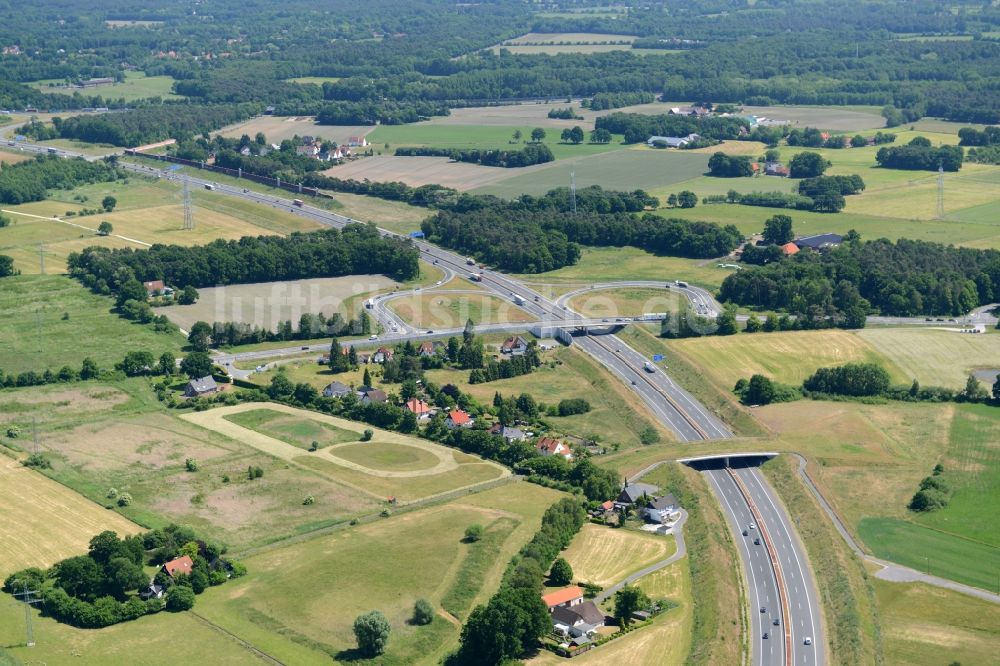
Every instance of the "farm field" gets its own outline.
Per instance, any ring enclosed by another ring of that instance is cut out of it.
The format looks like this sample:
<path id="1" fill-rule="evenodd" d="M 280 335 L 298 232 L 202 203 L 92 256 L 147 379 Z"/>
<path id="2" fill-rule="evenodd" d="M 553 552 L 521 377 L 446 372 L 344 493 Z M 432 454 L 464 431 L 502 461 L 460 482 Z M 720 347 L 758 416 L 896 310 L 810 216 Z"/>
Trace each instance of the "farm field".
<path id="1" fill-rule="evenodd" d="M 858 131 L 885 127 L 885 121 L 877 107 L 785 106 L 778 105 L 765 107 L 744 106 L 743 112 L 748 115 L 757 115 L 773 120 L 788 121 L 793 125 L 816 127 L 820 129 L 839 131 Z"/>
<path id="2" fill-rule="evenodd" d="M 994 604 L 955 592 L 918 583 L 902 584 L 872 579 L 878 601 L 884 650 L 886 662 L 900 666 L 934 666 L 947 663 L 986 664 L 994 660 L 1000 648 L 1000 609 Z"/>
<path id="3" fill-rule="evenodd" d="M 78 93 L 84 96 L 100 96 L 107 100 L 115 100 L 122 99 L 127 103 L 146 98 L 159 97 L 165 100 L 179 100 L 185 97 L 172 93 L 172 87 L 175 80 L 170 76 L 148 76 L 142 71 L 126 71 L 124 82 L 84 89 L 72 88 L 65 86 L 65 80 L 61 79 L 41 80 L 27 84 L 47 94 L 60 94 L 71 95 Z"/>
<path id="4" fill-rule="evenodd" d="M 192 613 L 160 613 L 102 629 L 78 629 L 33 612 L 32 622 L 36 645 L 30 648 L 24 647 L 25 633 L 23 606 L 5 593 L 0 596 L 0 641 L 7 654 L 20 661 L 14 663 L 79 664 L 83 666 L 104 666 L 110 663 L 126 663 L 134 661 L 137 654 L 142 654 L 142 663 L 152 666 L 172 666 L 182 663 L 206 663 L 241 666 L 255 659 L 255 654 L 231 637 L 222 634 Z M 219 590 L 211 589 L 199 602 Z M 85 546 L 78 554 L 86 552 Z"/>
<path id="5" fill-rule="evenodd" d="M 723 390 L 731 390 L 736 380 L 760 373 L 784 384 L 799 385 L 818 368 L 839 365 L 849 362 L 877 362 L 885 367 L 896 382 L 908 382 L 910 378 L 881 355 L 878 350 L 854 333 L 835 330 L 748 334 L 685 339 L 669 341 L 666 346 L 683 355 L 700 368 Z"/>
<path id="6" fill-rule="evenodd" d="M 688 300 L 667 289 L 631 288 L 622 288 L 587 292 L 573 297 L 569 302 L 569 307 L 586 316 L 608 318 L 623 316 L 635 316 L 651 312 L 678 311 Z"/>
<path id="7" fill-rule="evenodd" d="M 475 602 L 491 593 L 512 552 L 531 537 L 538 526 L 542 512 L 559 497 L 559 493 L 529 484 L 511 484 L 459 500 L 256 554 L 244 559 L 250 574 L 218 593 L 199 600 L 198 611 L 220 626 L 288 663 L 329 663 L 331 656 L 336 662 L 353 661 L 355 641 L 349 625 L 358 614 L 377 607 L 389 618 L 393 631 L 383 663 L 433 663 L 457 642 L 459 628 L 446 617 L 437 617 L 431 625 L 417 628 L 407 623 L 416 598 L 428 598 L 437 608 L 448 606 L 463 617 Z M 488 537 L 475 544 L 462 543 L 463 532 L 471 522 L 485 525 Z"/>
<path id="8" fill-rule="evenodd" d="M 586 522 L 562 555 L 572 567 L 574 580 L 590 582 L 606 587 L 621 581 L 631 574 L 670 556 L 677 550 L 673 536 L 655 535 L 634 530 L 611 528 Z"/>
<path id="9" fill-rule="evenodd" d="M 303 84 L 312 84 L 322 86 L 323 83 L 329 82 L 334 83 L 340 80 L 340 77 L 303 76 L 305 77 L 298 77 L 287 79 L 286 80 L 291 82 Z"/>
<path id="10" fill-rule="evenodd" d="M 956 331 L 931 328 L 867 328 L 857 332 L 858 336 L 894 363 L 906 378 L 915 379 L 924 385 L 936 385 L 959 389 L 964 387 L 968 376 L 973 370 L 995 368 L 1000 368 L 1000 336 L 992 332 L 977 335 L 961 334 Z"/>
<path id="11" fill-rule="evenodd" d="M 410 325 L 419 328 L 442 329 L 461 327 L 470 319 L 477 325 L 507 322 L 514 323 L 525 323 L 535 321 L 535 317 L 506 300 L 485 294 L 428 291 L 420 294 L 401 297 L 390 301 L 388 307 Z"/>
<path id="12" fill-rule="evenodd" d="M 0 578 L 30 566 L 47 567 L 62 559 L 85 552 L 91 537 L 105 530 L 112 530 L 123 536 L 140 531 L 139 527 L 119 514 L 108 511 L 66 487 L 24 466 L 19 462 L 5 456 L 0 458 L 0 513 L 5 517 L 0 526 Z"/>
<path id="13" fill-rule="evenodd" d="M 526 125 L 464 125 L 460 128 L 426 121 L 404 125 L 384 125 L 377 128 L 368 138 L 377 148 L 389 143 L 389 150 L 404 146 L 426 146 L 438 148 L 468 148 L 517 150 L 528 142 L 533 127 Z M 620 135 L 615 135 L 609 144 L 591 144 L 586 142 L 576 145 L 560 142 L 560 132 L 553 129 L 548 131 L 543 141 L 551 150 L 557 160 L 624 149 Z M 521 131 L 523 137 L 520 141 L 512 143 L 515 130 Z M 512 171 L 501 167 L 486 167 L 503 171 Z"/>
<path id="14" fill-rule="evenodd" d="M 254 137 L 258 132 L 263 132 L 269 142 L 280 144 L 283 140 L 306 135 L 332 140 L 340 144 L 347 144 L 350 136 L 364 136 L 373 130 L 376 126 L 330 126 L 318 125 L 312 116 L 282 116 L 262 115 L 244 122 L 228 126 L 216 132 L 222 136 L 230 138 L 239 138 L 244 134 Z"/>
<path id="15" fill-rule="evenodd" d="M 156 356 L 166 351 L 177 353 L 184 343 L 184 338 L 178 334 L 158 333 L 148 326 L 127 321 L 110 312 L 114 304 L 111 299 L 93 294 L 77 282 L 62 276 L 39 276 L 23 275 L 5 278 L 0 294 L 0 310 L 7 316 L 7 322 L 0 330 L 0 367 L 7 373 L 17 373 L 30 370 L 41 372 L 48 368 L 57 371 L 66 364 L 78 369 L 85 357 L 91 357 L 103 368 L 110 368 L 130 350 L 149 350 Z"/>
<path id="16" fill-rule="evenodd" d="M 570 173 L 574 172 L 578 188 L 600 185 L 606 189 L 630 191 L 636 189 L 651 190 L 681 182 L 702 174 L 707 168 L 708 156 L 650 149 L 641 145 L 612 153 L 582 157 L 578 159 L 558 161 L 537 172 L 528 173 L 520 172 L 507 179 L 475 189 L 473 193 L 494 195 L 511 199 L 525 193 L 539 195 L 558 187 L 567 187 L 570 181 Z M 677 186 L 678 191 L 685 188 Z"/>
<path id="17" fill-rule="evenodd" d="M 361 275 L 329 278 L 317 278 L 215 287 L 200 289 L 198 302 L 192 305 L 173 305 L 157 309 L 184 330 L 189 330 L 195 321 L 227 321 L 242 322 L 272 330 L 282 321 L 291 320 L 296 326 L 301 315 L 306 313 L 330 315 L 339 311 L 347 320 L 356 317 L 362 300 L 370 293 L 388 291 L 401 284 L 382 275 Z M 295 344 L 291 341 L 283 346 Z"/>
<path id="18" fill-rule="evenodd" d="M 631 49 L 631 44 L 637 37 L 630 35 L 587 33 L 528 33 L 519 37 L 507 40 L 489 49 L 496 54 L 502 49 L 516 55 L 572 53 L 592 53 Z"/>
<path id="19" fill-rule="evenodd" d="M 435 184 L 463 191 L 501 181 L 525 170 L 533 172 L 543 169 L 553 163 L 515 169 L 510 169 L 457 162 L 452 162 L 448 157 L 400 157 L 385 155 L 356 160 L 324 170 L 324 175 L 343 179 L 368 180 L 375 182 L 403 182 L 413 187 L 430 184 Z M 341 194 L 334 194 L 339 199 Z"/>
<path id="20" fill-rule="evenodd" d="M 383 446 L 372 447 L 370 455 L 352 450 L 342 457 L 337 454 L 342 444 L 310 453 L 304 452 L 299 448 L 301 439 L 295 444 L 288 443 L 288 434 L 280 440 L 238 425 L 229 418 L 234 414 L 258 409 L 267 403 L 246 403 L 237 406 L 184 415 L 183 419 L 237 440 L 304 470 L 312 470 L 318 476 L 378 499 L 394 496 L 403 504 L 446 492 L 502 478 L 509 474 L 506 468 L 437 444 L 400 434 L 375 428 L 372 441 Z M 305 419 L 353 433 L 358 441 L 366 425 L 356 422 L 279 405 L 267 405 L 267 409 L 284 413 L 298 420 Z M 299 422 L 296 427 L 301 431 L 305 426 Z"/>
<path id="21" fill-rule="evenodd" d="M 426 373 L 428 379 L 439 384 L 454 383 L 484 404 L 491 403 L 495 391 L 507 396 L 528 392 L 540 402 L 554 404 L 563 399 L 583 397 L 591 404 L 591 411 L 585 414 L 561 417 L 549 417 L 545 419 L 555 431 L 579 436 L 596 438 L 609 447 L 618 444 L 625 449 L 640 446 L 640 434 L 646 427 L 654 427 L 663 439 L 672 439 L 671 435 L 650 416 L 646 409 L 621 382 L 580 352 L 569 348 L 560 348 L 552 352 L 544 352 L 542 356 L 543 365 L 532 374 L 480 384 L 468 384 L 469 371 L 449 370 L 431 370 Z M 556 367 L 547 367 L 554 362 Z"/>

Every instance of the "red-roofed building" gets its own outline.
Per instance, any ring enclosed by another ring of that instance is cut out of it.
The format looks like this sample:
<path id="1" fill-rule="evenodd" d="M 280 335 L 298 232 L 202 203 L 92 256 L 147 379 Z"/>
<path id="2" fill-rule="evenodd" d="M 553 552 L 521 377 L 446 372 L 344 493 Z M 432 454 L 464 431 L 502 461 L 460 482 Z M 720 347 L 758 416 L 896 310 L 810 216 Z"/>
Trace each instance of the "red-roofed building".
<path id="1" fill-rule="evenodd" d="M 160 295 L 158 294 L 164 293 L 165 285 L 163 280 L 154 280 L 152 281 L 143 282 L 143 286 L 149 296 Z"/>
<path id="2" fill-rule="evenodd" d="M 406 402 L 406 408 L 419 418 L 425 418 L 429 417 L 431 410 L 430 406 L 425 401 L 415 398 L 414 398 Z"/>
<path id="3" fill-rule="evenodd" d="M 172 577 L 179 575 L 190 575 L 192 572 L 193 562 L 190 556 L 185 555 L 165 563 L 163 567 L 167 574 Z"/>
<path id="4" fill-rule="evenodd" d="M 572 586 L 557 591 L 542 595 L 542 600 L 547 606 L 550 612 L 559 607 L 571 607 L 583 602 L 583 589 L 577 586 Z"/>
<path id="5" fill-rule="evenodd" d="M 781 246 L 782 251 L 786 256 L 790 256 L 796 254 L 800 252 L 800 248 L 793 242 L 789 242 Z"/>
<path id="6" fill-rule="evenodd" d="M 542 456 L 548 456 L 556 455 L 561 456 L 568 461 L 573 458 L 570 447 L 564 442 L 551 437 L 541 437 L 536 444 L 536 448 Z"/>
<path id="7" fill-rule="evenodd" d="M 466 412 L 460 409 L 455 409 L 448 413 L 446 424 L 449 428 L 464 427 L 470 427 L 474 422 L 471 416 Z"/>
<path id="8" fill-rule="evenodd" d="M 372 357 L 372 362 L 377 363 L 383 363 L 392 360 L 394 353 L 392 349 L 382 346 L 384 347 L 379 347 Z"/>

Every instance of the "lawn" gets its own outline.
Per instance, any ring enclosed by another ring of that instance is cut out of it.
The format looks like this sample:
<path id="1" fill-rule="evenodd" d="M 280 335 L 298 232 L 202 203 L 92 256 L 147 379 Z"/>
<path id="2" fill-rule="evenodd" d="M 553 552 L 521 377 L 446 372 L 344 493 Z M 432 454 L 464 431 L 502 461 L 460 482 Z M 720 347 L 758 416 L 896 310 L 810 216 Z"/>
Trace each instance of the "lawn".
<path id="1" fill-rule="evenodd" d="M 859 331 L 857 335 L 900 368 L 902 376 L 910 380 L 915 379 L 924 385 L 946 386 L 955 389 L 964 388 L 968 376 L 973 370 L 982 369 L 1000 368 L 1000 335 L 991 332 L 975 335 L 930 328 L 909 328 L 887 327 L 883 328 L 870 328 Z"/>
<path id="2" fill-rule="evenodd" d="M 428 291 L 395 299 L 389 302 L 389 307 L 407 323 L 417 328 L 443 329 L 463 327 L 470 318 L 475 324 L 512 323 L 525 323 L 535 321 L 536 318 L 506 300 L 485 294 L 464 293 L 460 294 L 439 293 L 435 291 Z"/>
<path id="3" fill-rule="evenodd" d="M 147 350 L 157 356 L 166 351 L 177 353 L 184 343 L 182 335 L 155 332 L 148 326 L 127 321 L 110 312 L 114 304 L 111 299 L 93 294 L 77 282 L 62 276 L 22 276 L 4 278 L 0 290 L 0 309 L 6 316 L 6 325 L 0 328 L 0 366 L 7 374 L 30 370 L 41 371 L 48 369 L 55 371 L 67 364 L 78 369 L 85 357 L 92 357 L 102 368 L 109 368 L 122 359 L 126 351 Z"/>
<path id="4" fill-rule="evenodd" d="M 665 344 L 702 369 L 721 389 L 730 390 L 739 378 L 748 378 L 754 374 L 763 374 L 781 383 L 799 385 L 818 368 L 840 365 L 850 362 L 875 362 L 886 368 L 897 383 L 908 381 L 908 375 L 897 368 L 862 338 L 852 333 L 838 330 L 821 330 L 716 336 L 675 340 Z"/>
<path id="5" fill-rule="evenodd" d="M 864 518 L 858 525 L 859 533 L 874 555 L 924 572 L 995 592 L 997 588 L 997 573 L 1000 569 L 1000 549 L 964 539 L 905 521 L 891 518 Z"/>
<path id="6" fill-rule="evenodd" d="M 72 95 L 76 93 L 86 96 L 100 96 L 107 100 L 115 100 L 122 99 L 127 103 L 131 103 L 140 99 L 159 97 L 165 100 L 178 100 L 184 97 L 172 93 L 172 87 L 175 80 L 170 76 L 146 76 L 145 72 L 137 71 L 125 72 L 125 82 L 84 89 L 65 87 L 63 79 L 42 80 L 27 84 L 47 94 L 61 94 Z"/>
<path id="7" fill-rule="evenodd" d="M 617 529 L 586 522 L 562 555 L 572 567 L 574 580 L 589 582 L 606 587 L 624 580 L 627 576 L 668 557 L 677 551 L 673 536 L 656 535 L 629 529 Z"/>
<path id="8" fill-rule="evenodd" d="M 139 527 L 119 514 L 109 511 L 62 485 L 6 457 L 0 457 L 0 514 L 5 517 L 0 523 L 0 578 L 30 566 L 47 567 L 62 559 L 85 552 L 91 537 L 105 530 L 113 530 L 122 536 L 139 531 Z"/>
<path id="9" fill-rule="evenodd" d="M 903 584 L 876 580 L 872 581 L 879 604 L 885 662 L 898 666 L 936 666 L 949 663 L 982 664 L 994 663 L 1000 650 L 1000 607 L 992 603 L 952 591 L 917 583 Z"/>
<path id="10" fill-rule="evenodd" d="M 622 288 L 587 292 L 573 297 L 569 302 L 569 307 L 586 316 L 608 318 L 623 316 L 633 316 L 654 312 L 676 312 L 688 301 L 675 292 L 662 288 L 658 289 L 640 288 Z"/>
<path id="11" fill-rule="evenodd" d="M 329 423 L 323 423 L 304 416 L 296 416 L 265 408 L 235 413 L 224 417 L 229 421 L 246 428 L 257 431 L 305 450 L 309 450 L 313 442 L 317 442 L 317 448 L 324 448 L 331 445 L 357 441 L 360 435 L 355 431 L 341 428 Z"/>
<path id="12" fill-rule="evenodd" d="M 459 626 L 440 616 L 430 626 L 418 627 L 408 624 L 416 598 L 426 598 L 439 608 L 444 601 L 467 608 L 491 593 L 513 550 L 523 544 L 538 527 L 542 511 L 559 497 L 556 492 L 526 484 L 513 484 L 448 503 L 263 552 L 244 559 L 250 573 L 246 577 L 199 599 L 198 611 L 217 624 L 287 663 L 325 663 L 355 659 L 351 623 L 358 614 L 377 608 L 389 618 L 393 632 L 381 664 L 435 663 L 457 641 Z M 510 535 L 485 559 L 478 556 L 478 544 L 463 543 L 464 529 L 474 522 Z"/>

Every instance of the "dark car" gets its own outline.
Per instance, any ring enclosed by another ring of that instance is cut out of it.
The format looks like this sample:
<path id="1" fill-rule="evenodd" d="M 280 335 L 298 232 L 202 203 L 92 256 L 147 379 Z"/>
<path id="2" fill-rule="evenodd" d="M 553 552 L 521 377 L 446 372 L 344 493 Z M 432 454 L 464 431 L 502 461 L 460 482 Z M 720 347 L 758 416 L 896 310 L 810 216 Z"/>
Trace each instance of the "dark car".
<path id="1" fill-rule="evenodd" d="M 760 545 L 761 543 L 760 538 L 755 538 L 754 540 L 754 544 L 756 545 Z"/>
<path id="2" fill-rule="evenodd" d="M 742 532 L 743 537 L 744 536 L 748 536 L 748 532 L 745 528 Z"/>
<path id="3" fill-rule="evenodd" d="M 761 607 L 759 612 L 763 614 L 766 613 L 766 607 Z"/>
<path id="4" fill-rule="evenodd" d="M 768 632 L 764 632 L 762 638 L 764 639 L 768 639 L 769 637 L 769 636 Z"/>
<path id="5" fill-rule="evenodd" d="M 775 626 L 779 626 L 780 624 L 780 620 L 779 618 L 775 618 L 773 621 L 773 625 Z"/>

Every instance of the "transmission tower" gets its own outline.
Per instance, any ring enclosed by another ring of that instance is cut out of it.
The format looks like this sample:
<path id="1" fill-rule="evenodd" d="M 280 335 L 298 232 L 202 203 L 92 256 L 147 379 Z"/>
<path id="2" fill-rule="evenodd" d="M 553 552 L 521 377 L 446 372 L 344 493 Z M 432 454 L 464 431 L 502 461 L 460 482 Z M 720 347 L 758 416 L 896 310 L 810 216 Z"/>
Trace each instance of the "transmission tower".
<path id="1" fill-rule="evenodd" d="M 576 190 L 575 175 L 575 171 L 571 171 L 570 188 L 570 200 L 571 212 L 575 214 L 577 209 L 576 204 Z"/>
<path id="2" fill-rule="evenodd" d="M 32 648 L 35 644 L 33 635 L 33 631 L 31 613 L 31 606 L 42 600 L 33 596 L 39 593 L 37 590 L 30 590 L 26 580 L 23 585 L 23 592 L 14 592 L 14 596 L 19 597 L 24 604 L 26 632 L 27 637 L 26 646 Z"/>
<path id="3" fill-rule="evenodd" d="M 937 181 L 937 219 L 944 219 L 945 214 L 944 211 L 944 176 L 943 165 L 939 165 Z"/>
<path id="4" fill-rule="evenodd" d="M 191 199 L 188 179 L 183 180 L 183 197 L 184 219 L 184 230 L 194 230 L 194 224 Z"/>

